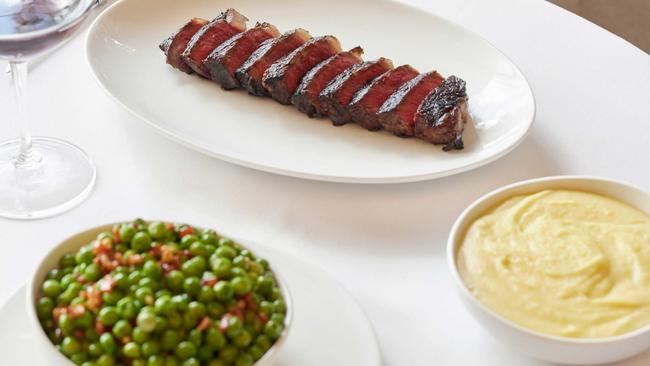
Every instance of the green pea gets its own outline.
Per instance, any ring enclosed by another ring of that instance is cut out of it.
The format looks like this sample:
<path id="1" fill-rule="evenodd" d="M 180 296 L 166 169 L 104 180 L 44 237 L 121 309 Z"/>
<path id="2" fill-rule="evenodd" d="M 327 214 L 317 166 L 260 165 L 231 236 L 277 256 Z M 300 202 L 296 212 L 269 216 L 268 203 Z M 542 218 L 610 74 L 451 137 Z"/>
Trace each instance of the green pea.
<path id="1" fill-rule="evenodd" d="M 183 360 L 182 366 L 200 366 L 200 362 L 198 359 L 194 358 L 189 358 L 184 361 Z"/>
<path id="2" fill-rule="evenodd" d="M 168 296 L 162 296 L 155 300 L 154 307 L 156 313 L 159 314 L 163 315 L 167 315 L 174 311 L 174 304 L 171 299 L 171 297 L 167 295 Z"/>
<path id="3" fill-rule="evenodd" d="M 196 235 L 191 234 L 183 237 L 180 242 L 180 248 L 183 249 L 189 249 L 190 247 L 193 243 L 198 241 L 198 239 Z"/>
<path id="4" fill-rule="evenodd" d="M 229 364 L 233 362 L 234 362 L 237 357 L 239 351 L 236 347 L 229 345 L 222 348 L 219 352 L 219 358 Z"/>
<path id="5" fill-rule="evenodd" d="M 125 319 L 130 319 L 134 318 L 137 314 L 139 310 L 135 303 L 131 297 L 124 297 L 117 302 L 116 307 L 121 316 Z"/>
<path id="6" fill-rule="evenodd" d="M 252 340 L 252 336 L 251 335 L 248 331 L 244 330 L 242 330 L 239 334 L 234 337 L 233 342 L 236 347 L 241 348 L 245 348 L 249 346 Z"/>
<path id="7" fill-rule="evenodd" d="M 227 258 L 221 257 L 213 253 L 209 260 L 211 269 L 213 270 L 217 277 L 222 278 L 228 278 L 232 266 L 232 262 Z"/>
<path id="8" fill-rule="evenodd" d="M 179 334 L 175 331 L 169 329 L 164 331 L 161 337 L 161 346 L 163 350 L 168 351 L 174 350 L 178 344 L 180 340 L 180 338 Z"/>
<path id="9" fill-rule="evenodd" d="M 98 341 L 100 336 L 98 332 L 95 330 L 96 329 L 92 327 L 87 329 L 84 332 L 84 336 L 86 340 L 93 342 Z"/>
<path id="10" fill-rule="evenodd" d="M 253 358 L 250 354 L 246 353 L 241 353 L 237 358 L 235 362 L 235 366 L 252 366 L 254 362 Z"/>
<path id="11" fill-rule="evenodd" d="M 92 250 L 92 246 L 85 246 L 81 248 L 80 249 L 75 256 L 75 260 L 76 264 L 80 264 L 83 263 L 88 264 L 92 263 L 94 256 Z"/>
<path id="12" fill-rule="evenodd" d="M 279 338 L 283 330 L 283 328 L 282 324 L 275 321 L 276 320 L 270 319 L 266 324 L 264 328 L 264 334 L 273 340 Z"/>
<path id="13" fill-rule="evenodd" d="M 151 247 L 151 243 L 152 241 L 150 235 L 144 232 L 137 232 L 133 237 L 131 241 L 131 248 L 137 252 L 142 253 L 148 251 Z"/>
<path id="14" fill-rule="evenodd" d="M 238 276 L 243 277 L 248 276 L 248 273 L 242 268 L 238 267 L 235 267 L 231 268 L 231 277 L 236 277 Z"/>
<path id="15" fill-rule="evenodd" d="M 190 301 L 191 301 L 190 296 L 187 294 L 180 294 L 172 297 L 172 301 L 174 305 L 175 309 L 176 309 L 181 312 L 183 312 L 187 311 L 188 306 Z"/>
<path id="16" fill-rule="evenodd" d="M 166 318 L 160 316 L 156 316 L 155 319 L 155 325 L 154 332 L 159 333 L 167 329 L 168 325 Z"/>
<path id="17" fill-rule="evenodd" d="M 138 283 L 144 276 L 139 270 L 135 270 L 128 275 L 128 280 L 130 285 L 134 285 Z"/>
<path id="18" fill-rule="evenodd" d="M 75 324 L 71 317 L 67 314 L 61 314 L 58 321 L 58 325 L 64 335 L 71 335 L 75 328 Z"/>
<path id="19" fill-rule="evenodd" d="M 87 350 L 88 354 L 92 357 L 95 358 L 102 354 L 103 352 L 101 345 L 98 342 L 88 343 Z"/>
<path id="20" fill-rule="evenodd" d="M 116 353 L 117 349 L 117 345 L 115 340 L 111 333 L 102 333 L 99 339 L 99 343 L 101 347 L 105 353 L 111 355 Z"/>
<path id="21" fill-rule="evenodd" d="M 107 326 L 111 326 L 115 324 L 120 318 L 120 314 L 115 306 L 108 306 L 104 307 L 99 311 L 98 318 L 101 323 Z"/>
<path id="22" fill-rule="evenodd" d="M 263 351 L 257 346 L 251 346 L 248 350 L 249 354 L 253 357 L 254 360 L 258 360 L 264 355 L 264 351 Z"/>
<path id="23" fill-rule="evenodd" d="M 140 357 L 140 347 L 137 343 L 133 342 L 128 342 L 130 343 L 125 344 L 122 349 L 122 353 L 125 357 L 133 359 Z"/>
<path id="24" fill-rule="evenodd" d="M 235 250 L 231 247 L 227 245 L 220 245 L 215 252 L 216 255 L 220 257 L 228 258 L 229 259 L 233 259 L 237 254 Z"/>
<path id="25" fill-rule="evenodd" d="M 221 316 L 225 313 L 225 309 L 223 305 L 221 303 L 217 302 L 210 302 L 206 307 L 207 312 L 211 317 L 216 318 L 220 317 Z"/>
<path id="26" fill-rule="evenodd" d="M 38 300 L 37 309 L 37 314 L 40 320 L 49 319 L 52 317 L 52 312 L 55 306 L 54 302 L 51 298 L 47 297 L 42 297 Z"/>
<path id="27" fill-rule="evenodd" d="M 196 301 L 193 301 L 189 303 L 187 312 L 192 316 L 196 318 L 197 319 L 202 318 L 206 313 L 206 308 L 204 304 L 200 302 Z"/>
<path id="28" fill-rule="evenodd" d="M 286 311 L 286 304 L 283 299 L 278 299 L 273 302 L 273 308 L 276 313 L 280 313 L 284 314 Z"/>
<path id="29" fill-rule="evenodd" d="M 147 366 L 165 366 L 165 358 L 161 355 L 150 355 L 147 360 Z"/>
<path id="30" fill-rule="evenodd" d="M 232 316 L 228 318 L 228 325 L 226 330 L 226 334 L 228 338 L 233 339 L 243 331 L 243 325 L 239 317 L 233 316 Z"/>
<path id="31" fill-rule="evenodd" d="M 213 245 L 217 245 L 218 243 L 218 237 L 215 232 L 209 231 L 205 231 L 201 237 L 201 241 L 207 244 Z"/>
<path id="32" fill-rule="evenodd" d="M 165 222 L 155 221 L 151 223 L 150 223 L 148 227 L 148 233 L 155 239 L 160 239 L 164 238 L 167 234 L 168 231 Z"/>
<path id="33" fill-rule="evenodd" d="M 52 268 L 54 269 L 49 270 L 46 276 L 46 279 L 53 279 L 60 280 L 63 275 L 62 274 L 57 268 Z"/>
<path id="34" fill-rule="evenodd" d="M 192 243 L 189 248 L 189 251 L 193 256 L 198 257 L 202 257 L 207 256 L 210 254 L 205 244 L 199 241 Z"/>
<path id="35" fill-rule="evenodd" d="M 228 300 L 232 298 L 234 294 L 234 290 L 231 284 L 227 281 L 221 280 L 216 283 L 214 287 L 214 292 L 217 299 L 224 301 Z"/>
<path id="36" fill-rule="evenodd" d="M 154 299 L 153 290 L 149 287 L 139 287 L 135 292 L 135 298 L 148 305 L 149 305 L 154 303 Z"/>
<path id="37" fill-rule="evenodd" d="M 136 233 L 136 231 L 133 225 L 131 224 L 123 224 L 120 229 L 119 232 L 120 238 L 122 242 L 129 243 L 131 242 Z"/>
<path id="38" fill-rule="evenodd" d="M 89 328 L 94 324 L 94 320 L 92 315 L 89 311 L 85 311 L 84 313 L 80 315 L 75 319 L 75 323 L 76 327 L 83 329 L 85 329 Z"/>
<path id="39" fill-rule="evenodd" d="M 206 269 L 207 265 L 206 261 L 203 257 L 199 256 L 191 259 L 182 264 L 182 270 L 186 276 L 194 276 L 199 277 Z"/>
<path id="40" fill-rule="evenodd" d="M 156 340 L 151 340 L 153 341 L 148 341 L 142 344 L 141 349 L 142 355 L 145 357 L 149 357 L 149 356 L 158 354 L 161 350 L 161 345 L 159 344 L 161 343 Z"/>
<path id="41" fill-rule="evenodd" d="M 62 288 L 61 287 L 60 282 L 54 279 L 49 279 L 44 282 L 42 286 L 42 291 L 44 295 L 51 298 L 55 298 L 62 292 Z"/>
<path id="42" fill-rule="evenodd" d="M 131 364 L 131 366 L 147 366 L 147 361 L 143 359 L 134 359 Z"/>
<path id="43" fill-rule="evenodd" d="M 246 269 L 247 267 L 247 258 L 241 255 L 237 255 L 239 256 L 234 257 L 232 261 L 233 265 L 234 266 Z"/>
<path id="44" fill-rule="evenodd" d="M 102 294 L 102 298 L 103 304 L 108 305 L 116 305 L 117 303 L 124 295 L 121 291 L 117 290 L 115 290 L 111 292 L 105 292 Z"/>
<path id="45" fill-rule="evenodd" d="M 241 296 L 251 291 L 251 286 L 252 288 L 250 281 L 247 277 L 235 277 L 235 278 L 231 280 L 231 285 L 236 295 Z"/>
<path id="46" fill-rule="evenodd" d="M 261 334 L 263 335 L 258 335 L 256 339 L 255 340 L 255 345 L 260 348 L 263 352 L 266 352 L 271 346 L 271 342 L 269 338 L 265 335 Z"/>
<path id="47" fill-rule="evenodd" d="M 133 328 L 133 334 L 132 332 L 133 339 L 136 343 L 141 344 L 142 344 L 147 341 L 150 337 L 150 333 L 145 331 L 141 328 L 137 326 Z"/>
<path id="48" fill-rule="evenodd" d="M 175 354 L 179 359 L 184 360 L 195 356 L 196 352 L 196 348 L 194 344 L 188 341 L 183 341 L 179 343 L 178 344 L 175 349 Z"/>
<path id="49" fill-rule="evenodd" d="M 183 319 L 181 315 L 177 312 L 175 311 L 171 311 L 166 317 L 168 325 L 169 328 L 174 329 L 178 329 L 182 327 L 183 323 Z"/>
<path id="50" fill-rule="evenodd" d="M 76 264 L 76 260 L 74 255 L 69 253 L 67 253 L 62 256 L 59 261 L 59 267 L 61 268 L 74 267 Z"/>
<path id="51" fill-rule="evenodd" d="M 137 324 L 139 328 L 146 332 L 151 332 L 155 329 L 156 325 L 156 319 L 155 315 L 150 312 L 141 310 L 137 317 Z"/>
<path id="52" fill-rule="evenodd" d="M 61 351 L 68 356 L 70 356 L 76 353 L 81 351 L 81 345 L 77 339 L 73 337 L 69 336 L 66 336 L 63 340 L 61 344 Z"/>
<path id="53" fill-rule="evenodd" d="M 87 361 L 87 357 L 85 354 L 81 353 L 76 353 L 70 356 L 70 359 L 73 363 L 77 365 L 81 365 L 85 362 Z"/>
<path id="54" fill-rule="evenodd" d="M 207 364 L 207 366 L 226 366 L 226 364 L 223 360 L 217 359 L 211 359 Z"/>
<path id="55" fill-rule="evenodd" d="M 197 353 L 196 358 L 203 363 L 207 363 L 209 361 L 213 358 L 213 353 L 212 349 L 206 346 L 201 346 L 197 351 Z"/>
<path id="56" fill-rule="evenodd" d="M 123 273 L 118 273 L 114 275 L 113 274 L 113 279 L 117 288 L 123 291 L 127 289 L 129 285 L 128 275 L 127 275 Z"/>
<path id="57" fill-rule="evenodd" d="M 152 260 L 149 260 L 144 263 L 142 271 L 144 275 L 155 280 L 159 280 L 162 276 L 163 272 L 162 273 L 162 269 L 160 266 L 156 261 Z"/>
<path id="58" fill-rule="evenodd" d="M 199 278 L 197 277 L 191 276 L 193 277 L 187 277 L 184 282 L 183 285 L 183 289 L 185 292 L 191 296 L 196 296 L 199 292 L 201 288 L 201 286 Z"/>
<path id="59" fill-rule="evenodd" d="M 211 348 L 210 349 L 215 351 L 219 350 L 224 347 L 226 343 L 226 339 L 223 334 L 214 327 L 211 327 L 206 330 L 205 337 L 205 345 Z"/>
<path id="60" fill-rule="evenodd" d="M 171 289 L 172 291 L 177 292 L 181 290 L 182 290 L 184 279 L 185 281 L 185 276 L 182 271 L 176 270 L 172 270 L 167 274 L 166 281 L 167 287 Z"/>
<path id="61" fill-rule="evenodd" d="M 271 294 L 270 293 L 274 285 L 274 283 L 272 279 L 266 276 L 258 276 L 257 279 L 257 291 L 262 294 L 265 295 Z"/>
<path id="62" fill-rule="evenodd" d="M 197 300 L 203 303 L 208 303 L 214 300 L 215 296 L 213 288 L 209 286 L 202 286 L 200 291 L 197 296 Z"/>
<path id="63" fill-rule="evenodd" d="M 113 355 L 107 354 L 102 354 L 96 361 L 96 366 L 111 366 L 115 365 L 115 359 Z"/>
<path id="64" fill-rule="evenodd" d="M 118 338 L 123 338 L 131 334 L 132 330 L 132 328 L 131 324 L 127 321 L 122 319 L 116 322 L 112 329 L 112 333 Z"/>
<path id="65" fill-rule="evenodd" d="M 102 273 L 100 268 L 98 264 L 94 263 L 92 263 L 85 267 L 84 274 L 83 273 L 84 278 L 92 282 L 96 281 L 101 277 Z"/>
<path id="66" fill-rule="evenodd" d="M 114 250 L 117 252 L 124 253 L 128 248 L 128 246 L 124 243 L 121 243 L 114 245 Z"/>

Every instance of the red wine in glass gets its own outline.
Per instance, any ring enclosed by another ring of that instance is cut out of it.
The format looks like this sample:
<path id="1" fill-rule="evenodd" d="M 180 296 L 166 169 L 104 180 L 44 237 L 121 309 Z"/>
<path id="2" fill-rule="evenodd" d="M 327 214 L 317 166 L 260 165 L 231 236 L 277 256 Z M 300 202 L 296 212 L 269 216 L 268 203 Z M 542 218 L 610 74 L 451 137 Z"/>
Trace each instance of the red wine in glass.
<path id="1" fill-rule="evenodd" d="M 64 140 L 45 137 L 32 137 L 28 127 L 26 99 L 27 65 L 33 57 L 52 49 L 71 36 L 91 11 L 98 4 L 98 0 L 0 0 L 0 58 L 9 61 L 15 91 L 17 110 L 15 116 L 22 132 L 20 138 L 0 143 L 0 217 L 20 219 L 40 218 L 54 215 L 70 209 L 85 199 L 93 188 L 97 172 L 92 162 L 81 149 Z M 0 101 L 0 111 L 9 109 L 2 105 L 4 101 Z"/>

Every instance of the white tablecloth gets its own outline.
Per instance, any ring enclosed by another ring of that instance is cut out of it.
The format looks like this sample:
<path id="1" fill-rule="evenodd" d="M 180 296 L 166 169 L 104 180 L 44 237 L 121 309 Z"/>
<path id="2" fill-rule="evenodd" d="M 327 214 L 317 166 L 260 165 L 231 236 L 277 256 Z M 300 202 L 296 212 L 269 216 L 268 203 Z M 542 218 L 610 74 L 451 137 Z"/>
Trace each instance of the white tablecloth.
<path id="1" fill-rule="evenodd" d="M 387 365 L 516 365 L 539 364 L 504 347 L 480 328 L 462 307 L 455 294 L 445 260 L 445 246 L 449 227 L 463 208 L 481 194 L 505 184 L 533 177 L 564 174 L 593 174 L 625 180 L 650 190 L 650 56 L 618 37 L 545 1 L 519 0 L 466 0 L 446 1 L 405 0 L 415 6 L 442 15 L 481 34 L 518 64 L 532 85 L 539 111 L 531 134 L 516 150 L 494 163 L 471 172 L 429 182 L 395 185 L 356 185 L 325 183 L 282 177 L 235 166 L 198 154 L 163 138 L 113 103 L 94 81 L 85 60 L 83 35 L 73 40 L 36 67 L 30 75 L 31 110 L 34 134 L 66 138 L 84 148 L 96 162 L 99 176 L 95 191 L 84 204 L 58 217 L 36 221 L 19 222 L 0 219 L 0 302 L 4 301 L 26 281 L 35 264 L 51 245 L 75 232 L 97 224 L 140 217 L 183 221 L 217 228 L 226 233 L 282 249 L 320 267 L 342 282 L 360 302 L 372 321 Z M 15 136 L 8 75 L 0 74 L 0 141 Z M 626 365 L 650 365 L 650 351 Z"/>

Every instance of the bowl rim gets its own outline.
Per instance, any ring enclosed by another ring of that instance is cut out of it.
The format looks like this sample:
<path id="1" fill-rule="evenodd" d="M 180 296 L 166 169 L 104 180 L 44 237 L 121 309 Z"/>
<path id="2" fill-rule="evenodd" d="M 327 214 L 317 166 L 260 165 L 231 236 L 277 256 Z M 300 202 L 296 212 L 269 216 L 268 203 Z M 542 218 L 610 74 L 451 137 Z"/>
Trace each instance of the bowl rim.
<path id="1" fill-rule="evenodd" d="M 59 241 L 46 252 L 41 258 L 32 270 L 26 285 L 25 297 L 28 315 L 32 327 L 39 329 L 35 332 L 40 342 L 45 342 L 49 345 L 48 349 L 55 352 L 59 357 L 59 361 L 64 361 L 73 366 L 73 362 L 58 350 L 48 337 L 41 324 L 36 312 L 36 305 L 35 301 L 38 293 L 33 291 L 35 284 L 40 280 L 36 277 L 44 266 L 46 261 L 55 255 L 61 246 L 69 243 L 78 236 L 96 234 L 109 230 L 115 225 L 132 222 L 133 221 L 125 220 L 94 226 L 74 233 Z M 270 348 L 264 353 L 262 357 L 255 362 L 253 366 L 262 366 L 277 354 L 288 337 L 290 329 L 293 324 L 293 299 L 285 278 L 274 266 L 272 262 L 269 262 L 269 267 L 275 277 L 286 304 L 286 311 L 283 331 Z M 262 252 L 264 247 L 260 244 L 248 241 L 248 244 L 242 244 L 238 237 L 225 234 L 224 236 L 230 239 L 243 248 L 249 250 L 257 255 L 259 248 Z M 145 222 L 159 221 L 173 223 L 178 223 L 175 221 L 162 220 L 152 219 Z M 79 244 L 75 243 L 77 249 L 87 244 L 79 242 Z M 186 224 L 204 231 L 204 227 Z"/>
<path id="2" fill-rule="evenodd" d="M 617 185 L 625 189 L 636 191 L 640 196 L 646 196 L 650 201 L 650 193 L 633 184 L 621 180 L 589 175 L 557 175 L 524 180 L 502 186 L 482 195 L 465 208 L 455 221 L 451 228 L 447 243 L 447 260 L 448 266 L 458 291 L 482 311 L 493 319 L 511 328 L 530 336 L 571 345 L 601 345 L 607 343 L 621 342 L 650 332 L 650 323 L 637 329 L 619 335 L 596 338 L 572 338 L 544 333 L 523 326 L 506 318 L 477 299 L 473 293 L 468 289 L 459 272 L 456 260 L 457 249 L 465 232 L 459 229 L 463 226 L 468 225 L 467 221 L 469 216 L 474 213 L 481 204 L 497 196 L 503 195 L 518 188 L 524 188 L 529 186 L 573 181 L 598 182 Z M 633 203 L 614 197 L 610 197 L 636 207 Z M 502 197 L 501 201 L 508 199 L 510 197 Z M 546 188 L 537 188 L 538 192 Z M 649 214 L 647 210 L 641 210 Z M 510 196 L 518 195 L 514 193 Z"/>

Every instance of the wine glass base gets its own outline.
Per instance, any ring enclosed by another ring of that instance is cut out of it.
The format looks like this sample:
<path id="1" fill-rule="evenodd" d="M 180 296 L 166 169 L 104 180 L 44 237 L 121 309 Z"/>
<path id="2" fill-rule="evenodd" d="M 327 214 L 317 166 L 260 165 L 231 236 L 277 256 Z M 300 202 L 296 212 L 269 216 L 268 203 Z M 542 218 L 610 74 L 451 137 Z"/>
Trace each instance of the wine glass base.
<path id="1" fill-rule="evenodd" d="M 85 199 L 92 190 L 96 179 L 96 169 L 93 163 L 81 149 L 63 140 L 43 137 L 33 137 L 32 142 L 33 150 L 42 157 L 41 163 L 25 168 L 17 169 L 13 162 L 20 148 L 20 140 L 7 141 L 0 144 L 0 217 L 15 219 L 35 219 L 53 216 L 73 208 Z"/>

